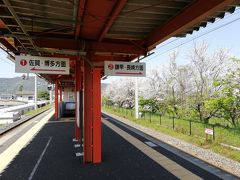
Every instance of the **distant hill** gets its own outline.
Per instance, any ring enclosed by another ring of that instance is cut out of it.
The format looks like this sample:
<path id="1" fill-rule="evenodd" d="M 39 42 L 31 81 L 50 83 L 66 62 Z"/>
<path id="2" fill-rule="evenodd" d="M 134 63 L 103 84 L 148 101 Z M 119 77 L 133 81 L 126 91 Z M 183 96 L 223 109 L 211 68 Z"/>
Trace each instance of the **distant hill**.
<path id="1" fill-rule="evenodd" d="M 0 95 L 5 94 L 14 94 L 18 91 L 19 91 L 20 86 L 23 86 L 23 91 L 34 91 L 34 77 L 29 77 L 29 79 L 27 80 L 23 80 L 22 77 L 16 77 L 14 78 L 0 78 Z M 44 79 L 38 78 L 37 77 L 38 87 L 38 91 L 45 90 L 47 90 L 47 86 L 48 84 Z M 107 83 L 101 83 L 101 89 L 103 93 L 106 89 L 108 85 Z"/>
<path id="2" fill-rule="evenodd" d="M 3 94 L 15 94 L 16 90 L 17 92 L 22 85 L 23 91 L 34 91 L 34 77 L 32 77 L 30 76 L 28 80 L 23 80 L 22 77 L 8 78 L 0 78 L 0 95 Z M 38 87 L 38 91 L 45 90 L 47 90 L 47 86 L 48 84 L 44 79 L 38 78 L 37 77 Z"/>

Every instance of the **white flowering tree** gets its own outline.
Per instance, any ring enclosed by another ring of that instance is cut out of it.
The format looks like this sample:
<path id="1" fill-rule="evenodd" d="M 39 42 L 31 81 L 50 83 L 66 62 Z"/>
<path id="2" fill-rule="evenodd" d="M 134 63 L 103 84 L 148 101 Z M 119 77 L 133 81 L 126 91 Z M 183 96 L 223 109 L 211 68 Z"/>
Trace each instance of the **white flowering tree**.
<path id="1" fill-rule="evenodd" d="M 134 107 L 134 104 L 135 88 L 133 79 L 129 78 L 122 78 L 113 82 L 109 85 L 108 86 L 105 93 L 102 95 L 110 99 L 113 103 L 119 107 L 123 107 L 132 108 Z"/>
<path id="2" fill-rule="evenodd" d="M 209 54 L 209 46 L 205 43 L 195 44 L 186 56 L 189 62 L 183 66 L 178 64 L 179 53 L 175 51 L 169 55 L 169 61 L 168 65 L 155 69 L 145 78 L 138 78 L 139 96 L 141 110 L 146 110 L 154 112 L 159 111 L 159 113 L 166 112 L 171 113 L 179 117 L 185 117 L 196 118 L 203 122 L 208 123 L 212 117 L 220 117 L 225 119 L 235 125 L 239 122 L 240 116 L 240 100 L 239 92 L 240 88 L 239 81 L 239 60 L 233 61 L 227 50 L 223 49 L 219 49 Z M 123 78 L 112 83 L 108 87 L 103 96 L 108 98 L 112 103 L 120 107 L 134 108 L 135 84 L 135 78 Z"/>

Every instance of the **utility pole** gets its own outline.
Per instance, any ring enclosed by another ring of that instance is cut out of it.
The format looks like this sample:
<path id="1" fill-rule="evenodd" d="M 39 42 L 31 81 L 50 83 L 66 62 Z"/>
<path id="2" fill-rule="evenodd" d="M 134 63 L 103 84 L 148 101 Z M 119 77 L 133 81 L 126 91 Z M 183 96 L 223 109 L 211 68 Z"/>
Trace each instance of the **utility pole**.
<path id="1" fill-rule="evenodd" d="M 139 112 L 138 97 L 138 79 L 136 76 L 135 81 L 135 117 L 137 120 L 139 116 Z"/>
<path id="2" fill-rule="evenodd" d="M 37 74 L 35 74 L 35 93 L 34 91 L 35 95 L 33 96 L 35 96 L 34 103 L 34 108 L 36 111 L 37 107 Z"/>
<path id="3" fill-rule="evenodd" d="M 50 84 L 50 86 L 49 84 L 47 88 L 49 92 L 49 103 L 52 104 L 53 98 L 53 88 L 54 90 L 53 84 Z"/>
<path id="4" fill-rule="evenodd" d="M 52 90 L 52 88 L 49 92 L 50 96 L 49 101 L 50 99 L 50 104 L 52 104 L 53 97 Z"/>

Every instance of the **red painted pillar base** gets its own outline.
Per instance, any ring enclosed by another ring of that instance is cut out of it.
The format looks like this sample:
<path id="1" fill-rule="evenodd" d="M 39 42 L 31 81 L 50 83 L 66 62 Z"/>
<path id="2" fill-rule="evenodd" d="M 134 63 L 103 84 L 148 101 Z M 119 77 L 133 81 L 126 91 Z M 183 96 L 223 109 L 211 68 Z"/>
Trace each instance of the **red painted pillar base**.
<path id="1" fill-rule="evenodd" d="M 101 158 L 101 96 L 100 83 L 101 71 L 97 69 L 91 69 L 91 67 L 87 64 L 85 64 L 84 69 L 84 123 L 84 162 L 95 163 L 99 163 L 102 161 Z"/>

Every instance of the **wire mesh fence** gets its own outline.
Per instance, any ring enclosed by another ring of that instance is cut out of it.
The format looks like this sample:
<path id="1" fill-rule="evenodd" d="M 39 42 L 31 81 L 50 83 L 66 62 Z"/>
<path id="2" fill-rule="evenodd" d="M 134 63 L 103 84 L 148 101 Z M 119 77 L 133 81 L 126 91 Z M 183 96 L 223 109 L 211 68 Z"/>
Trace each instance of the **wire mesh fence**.
<path id="1" fill-rule="evenodd" d="M 171 129 L 175 131 L 176 132 L 191 136 L 193 136 L 199 139 L 203 139 L 203 141 L 206 137 L 206 133 L 205 132 L 206 128 L 211 130 L 213 132 L 212 135 L 208 136 L 209 140 L 214 141 L 221 143 L 228 144 L 235 146 L 240 146 L 240 129 L 227 127 L 217 124 L 207 124 L 199 121 L 186 119 L 180 119 L 175 117 L 168 114 L 163 116 L 159 113 L 154 113 L 147 111 L 143 111 L 139 112 L 139 118 L 135 120 L 135 111 L 134 109 L 112 106 L 103 106 L 103 109 L 109 111 L 114 112 L 115 114 L 120 116 L 140 123 L 145 126 L 149 127 L 153 127 L 156 129 L 159 127 L 164 128 Z"/>

